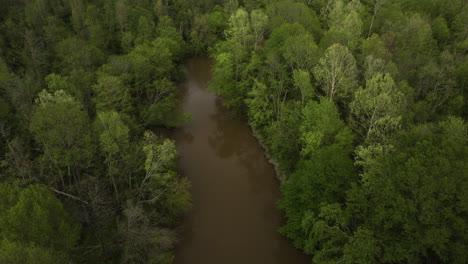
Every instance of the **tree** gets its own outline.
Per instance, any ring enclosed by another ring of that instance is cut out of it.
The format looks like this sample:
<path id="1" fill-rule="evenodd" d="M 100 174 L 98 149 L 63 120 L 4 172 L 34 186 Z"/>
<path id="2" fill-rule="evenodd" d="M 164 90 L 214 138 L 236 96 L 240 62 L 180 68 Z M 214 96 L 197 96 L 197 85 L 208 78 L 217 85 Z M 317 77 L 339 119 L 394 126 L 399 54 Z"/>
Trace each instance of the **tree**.
<path id="1" fill-rule="evenodd" d="M 173 20 L 169 16 L 164 16 L 159 18 L 159 22 L 156 27 L 156 32 L 159 39 L 161 39 L 164 44 L 169 50 L 173 56 L 174 60 L 181 60 L 185 53 L 185 43 L 181 33 L 175 28 Z"/>
<path id="2" fill-rule="evenodd" d="M 95 96 L 93 100 L 96 105 L 96 111 L 106 111 L 113 110 L 124 113 L 129 113 L 132 111 L 131 98 L 128 86 L 124 84 L 120 78 L 105 74 L 103 74 L 98 77 L 97 84 L 93 85 L 92 89 L 93 89 Z"/>
<path id="3" fill-rule="evenodd" d="M 368 33 L 368 38 L 371 36 L 372 30 L 374 23 L 375 18 L 380 8 L 384 5 L 387 0 L 372 0 L 373 7 L 372 10 L 372 17 L 371 22 Z"/>
<path id="4" fill-rule="evenodd" d="M 301 94 L 301 105 L 304 105 L 304 103 L 306 99 L 308 100 L 313 98 L 315 93 L 314 89 L 310 81 L 310 74 L 307 72 L 302 71 L 298 70 L 300 71 L 294 71 L 293 74 L 294 83 L 296 87 L 300 90 Z"/>
<path id="5" fill-rule="evenodd" d="M 392 78 L 389 74 L 377 74 L 372 79 L 367 81 L 365 89 L 359 88 L 355 93 L 355 99 L 351 102 L 350 107 L 351 123 L 356 132 L 360 134 L 370 141 L 379 142 L 384 142 L 401 127 L 401 114 L 405 107 L 404 95 L 397 88 Z"/>
<path id="6" fill-rule="evenodd" d="M 313 157 L 315 152 L 324 146 L 336 144 L 350 150 L 354 138 L 353 134 L 340 118 L 339 112 L 334 102 L 321 98 L 320 102 L 309 101 L 302 110 L 303 121 L 300 127 L 301 134 L 302 148 L 301 153 L 303 157 Z"/>
<path id="7" fill-rule="evenodd" d="M 238 81 L 242 80 L 240 70 L 243 66 L 236 63 L 236 55 L 230 52 L 224 52 L 216 55 L 215 59 L 215 63 L 212 80 L 210 81 L 210 85 L 211 89 L 215 89 L 219 95 L 224 98 L 223 103 L 227 108 L 234 109 L 241 109 L 244 104 L 244 100 L 246 96 L 246 91 L 247 87 L 241 85 Z"/>
<path id="8" fill-rule="evenodd" d="M 385 74 L 386 71 L 385 66 L 385 62 L 381 59 L 377 59 L 370 55 L 365 58 L 364 68 L 365 68 L 364 76 L 365 80 L 369 80 L 377 74 Z"/>
<path id="9" fill-rule="evenodd" d="M 325 93 L 327 97 L 331 100 L 336 96 L 343 98 L 348 97 L 353 91 L 357 84 L 356 81 L 357 70 L 356 66 L 356 62 L 350 50 L 340 44 L 334 44 L 326 50 L 324 56 L 320 59 L 318 64 L 313 71 L 315 77 L 321 84 L 321 88 Z"/>
<path id="10" fill-rule="evenodd" d="M 223 37 L 224 37 L 224 33 L 228 24 L 228 16 L 225 11 L 225 9 L 219 6 L 215 6 L 211 12 L 202 16 L 195 16 L 192 29 L 190 36 L 191 40 L 190 41 L 191 46 L 196 50 L 196 55 L 202 51 L 207 52 L 209 47 L 214 47 L 217 42 Z"/>
<path id="11" fill-rule="evenodd" d="M 106 30 L 106 26 L 101 16 L 106 17 L 104 16 L 110 14 L 101 14 L 102 10 L 98 7 L 92 4 L 87 4 L 86 11 L 84 20 L 84 24 L 86 28 L 88 43 L 102 50 L 106 49 L 109 44 L 111 40 L 111 30 Z"/>
<path id="12" fill-rule="evenodd" d="M 48 51 L 45 47 L 46 45 L 43 39 L 34 32 L 30 30 L 26 30 L 23 34 L 24 42 L 24 46 L 22 54 L 23 61 L 26 65 L 26 67 L 30 69 L 34 73 L 36 78 L 39 79 L 43 78 L 44 73 L 47 69 L 49 65 L 48 58 Z"/>
<path id="13" fill-rule="evenodd" d="M 375 237 L 372 231 L 368 230 L 364 228 L 358 228 L 358 229 L 349 240 L 344 249 L 344 258 L 343 256 L 344 263 L 350 263 L 348 264 L 357 263 L 378 263 L 378 258 L 379 250 L 378 241 Z"/>
<path id="14" fill-rule="evenodd" d="M 248 12 L 241 8 L 229 17 L 229 27 L 225 34 L 226 34 L 227 38 L 231 39 L 241 44 L 244 49 L 247 49 L 248 45 L 251 41 L 253 37 L 251 33 L 251 26 Z"/>
<path id="15" fill-rule="evenodd" d="M 286 39 L 282 48 L 283 52 L 283 56 L 286 62 L 289 62 L 291 70 L 298 69 L 303 70 L 309 72 L 317 64 L 319 57 L 319 50 L 311 34 L 303 33 L 303 34 L 291 36 Z"/>
<path id="16" fill-rule="evenodd" d="M 123 250 L 122 263 L 169 263 L 173 262 L 172 254 L 168 253 L 168 252 L 177 241 L 175 232 L 171 229 L 159 227 L 156 224 L 157 219 L 154 219 L 144 211 L 142 207 L 128 200 L 123 211 L 124 219 L 119 226 L 119 232 L 123 237 Z"/>
<path id="17" fill-rule="evenodd" d="M 128 31 L 129 27 L 129 17 L 128 19 L 129 13 L 129 8 L 130 6 L 126 4 L 126 0 L 117 0 L 115 6 L 115 17 L 121 33 Z"/>
<path id="18" fill-rule="evenodd" d="M 154 38 L 155 23 L 149 18 L 145 16 L 140 16 L 138 20 L 138 26 L 137 35 L 135 39 L 135 44 L 139 44 L 143 43 L 147 41 L 152 41 Z"/>
<path id="19" fill-rule="evenodd" d="M 190 199 L 190 193 L 188 192 L 189 184 L 185 178 L 181 178 L 175 171 L 177 153 L 174 142 L 168 139 L 160 140 L 154 133 L 146 131 L 144 137 L 144 143 L 143 150 L 146 156 L 145 165 L 145 174 L 139 185 L 137 197 L 140 203 L 149 204 L 160 218 L 161 223 L 172 225 L 178 217 L 188 210 L 191 206 Z"/>
<path id="20" fill-rule="evenodd" d="M 289 176 L 287 182 L 281 186 L 283 197 L 279 203 L 280 208 L 284 209 L 288 220 L 285 225 L 279 231 L 294 241 L 295 245 L 309 253 L 313 253 L 312 247 L 306 244 L 310 244 L 309 239 L 314 239 L 313 234 L 304 226 L 311 214 L 316 215 L 318 214 L 322 205 L 328 203 L 343 202 L 345 193 L 356 176 L 352 160 L 349 157 L 349 152 L 344 148 L 335 143 L 318 149 L 311 158 L 301 162 L 297 171 Z"/>
<path id="21" fill-rule="evenodd" d="M 401 26 L 400 33 L 395 41 L 398 44 L 393 52 L 394 56 L 393 57 L 396 64 L 397 64 L 402 78 L 408 80 L 410 84 L 418 90 L 424 88 L 421 84 L 422 79 L 418 78 L 419 69 L 424 66 L 432 62 L 434 57 L 437 57 L 439 52 L 437 47 L 437 43 L 433 38 L 431 26 L 420 14 L 414 14 L 405 18 Z"/>
<path id="22" fill-rule="evenodd" d="M 98 66 L 104 62 L 105 57 L 102 51 L 98 48 L 92 45 L 86 43 L 82 40 L 75 37 L 69 37 L 71 38 L 64 39 L 58 43 L 55 49 L 57 54 L 57 60 L 56 67 L 58 71 L 66 74 L 73 70 L 88 69 L 93 68 Z"/>
<path id="23" fill-rule="evenodd" d="M 249 120 L 254 129 L 263 136 L 267 128 L 275 118 L 274 109 L 274 105 L 273 100 L 269 91 L 266 85 L 260 82 L 256 81 L 252 89 L 249 93 L 249 98 L 245 100 L 248 107 L 248 112 Z"/>
<path id="24" fill-rule="evenodd" d="M 66 168 L 68 179 L 70 184 L 72 180 L 71 176 L 78 176 L 77 170 L 88 167 L 92 159 L 93 153 L 93 149 L 89 132 L 89 119 L 86 113 L 82 110 L 82 106 L 72 97 L 61 90 L 59 90 L 52 94 L 43 89 L 36 101 L 37 106 L 30 125 L 30 130 L 35 139 L 41 146 L 45 155 L 52 163 L 55 170 L 54 174 L 58 174 L 60 178 L 62 185 L 66 185 L 62 173 L 62 169 Z"/>
<path id="25" fill-rule="evenodd" d="M 153 83 L 146 92 L 147 108 L 140 108 L 140 115 L 146 124 L 163 125 L 170 127 L 174 127 L 188 120 L 189 116 L 185 115 L 179 111 L 176 110 L 177 100 L 175 96 L 176 94 L 176 88 L 172 82 L 165 78 L 154 81 Z"/>
<path id="26" fill-rule="evenodd" d="M 2 239 L 27 245 L 49 248 L 69 253 L 74 247 L 78 241 L 80 232 L 80 226 L 76 224 L 65 210 L 61 202 L 44 185 L 31 185 L 24 189 L 19 188 L 8 184 L 0 184 L 0 198 L 2 202 L 2 209 L 0 215 L 0 227 Z"/>
<path id="27" fill-rule="evenodd" d="M 256 50 L 259 43 L 263 40 L 265 32 L 267 27 L 268 21 L 268 16 L 264 14 L 262 10 L 254 9 L 250 14 L 251 28 L 254 44 L 254 51 Z"/>
<path id="28" fill-rule="evenodd" d="M 155 80 L 171 77 L 174 72 L 173 56 L 170 51 L 169 47 L 166 46 L 163 39 L 158 38 L 151 42 L 146 42 L 136 46 L 126 57 L 129 62 L 129 73 L 131 73 L 132 88 L 133 88 L 131 92 L 132 96 L 136 97 L 138 104 L 144 102 L 144 98 L 147 91 L 148 91 Z"/>
<path id="29" fill-rule="evenodd" d="M 360 48 L 361 53 L 360 60 L 362 63 L 368 56 L 372 56 L 376 59 L 381 59 L 386 62 L 390 60 L 392 55 L 388 49 L 387 49 L 383 40 L 377 34 L 373 34 L 373 35 L 362 41 Z"/>
<path id="30" fill-rule="evenodd" d="M 84 28 L 84 20 L 85 6 L 84 1 L 80 0 L 72 0 L 71 2 L 70 0 L 71 15 L 70 20 L 71 20 L 74 31 L 79 35 L 83 34 Z"/>
<path id="31" fill-rule="evenodd" d="M 273 121 L 266 131 L 267 138 L 267 147 L 274 159 L 280 162 L 279 170 L 286 172 L 292 172 L 299 158 L 300 154 L 298 150 L 300 149 L 300 133 L 299 128 L 301 121 L 301 114 L 300 116 L 301 107 L 299 101 L 289 101 L 281 102 L 279 106 L 279 115 L 276 120 Z"/>
<path id="32" fill-rule="evenodd" d="M 395 80 L 398 76 L 398 70 L 393 62 L 391 62 L 391 57 L 392 55 L 388 49 L 386 48 L 385 44 L 379 36 L 374 33 L 372 36 L 362 41 L 360 48 L 361 53 L 358 57 L 358 64 L 364 66 L 364 78 L 369 81 L 375 74 L 379 73 L 383 74 L 387 72 L 391 74 Z"/>
<path id="33" fill-rule="evenodd" d="M 105 161 L 107 165 L 107 174 L 111 179 L 118 202 L 119 200 L 119 195 L 117 178 L 121 178 L 119 171 L 119 165 L 125 164 L 124 155 L 129 143 L 129 129 L 122 121 L 119 114 L 113 110 L 108 112 L 98 112 L 95 122 L 95 126 L 99 137 L 100 146 L 105 158 Z"/>
<path id="34" fill-rule="evenodd" d="M 308 236 L 305 247 L 305 252 L 314 255 L 313 259 L 314 263 L 335 263 L 341 261 L 343 248 L 346 244 L 349 233 L 347 229 L 346 213 L 342 209 L 340 203 L 332 203 L 321 206 L 320 210 L 316 217 L 312 214 L 310 214 L 304 219 L 303 228 L 308 232 Z"/>
<path id="35" fill-rule="evenodd" d="M 350 211 L 354 214 L 354 221 L 369 231 L 369 242 L 376 241 L 364 254 L 353 254 L 349 256 L 361 263 L 377 252 L 377 258 L 383 263 L 406 262 L 425 262 L 432 261 L 441 262 L 460 263 L 465 262 L 466 236 L 460 228 L 464 228 L 466 220 L 462 220 L 468 210 L 464 190 L 468 185 L 467 178 L 463 176 L 468 172 L 466 167 L 467 147 L 467 125 L 461 118 L 450 117 L 437 124 L 427 124 L 415 127 L 407 132 L 400 133 L 396 139 L 395 150 L 377 155 L 372 163 L 366 162 L 363 169 L 361 199 L 348 198 Z"/>
<path id="36" fill-rule="evenodd" d="M 17 264 L 39 264 L 43 263 L 58 264 L 70 264 L 74 263 L 69 259 L 71 258 L 64 253 L 50 248 L 39 247 L 33 244 L 29 245 L 21 244 L 23 243 L 13 242 L 6 240 L 0 241 L 0 262 L 4 263 Z"/>
<path id="37" fill-rule="evenodd" d="M 72 96 L 82 102 L 84 98 L 83 91 L 77 87 L 76 86 L 69 77 L 53 73 L 47 76 L 46 75 L 45 81 L 46 81 L 49 92 L 55 93 L 56 92 L 60 90 L 61 90 Z"/>
<path id="38" fill-rule="evenodd" d="M 330 28 L 325 34 L 321 41 L 321 47 L 325 49 L 334 43 L 339 43 L 347 47 L 352 50 L 355 50 L 359 45 L 360 38 L 362 34 L 362 22 L 359 14 L 362 12 L 362 6 L 359 0 L 355 0 L 351 1 L 346 4 L 341 0 L 337 0 L 335 1 L 331 1 L 332 7 L 328 16 L 328 24 Z"/>
<path id="39" fill-rule="evenodd" d="M 314 38 L 318 40 L 322 37 L 322 30 L 319 19 L 315 11 L 309 8 L 302 3 L 298 3 L 294 1 L 288 0 L 283 0 L 281 1 L 271 1 L 266 7 L 268 16 L 270 17 L 270 28 L 273 29 L 289 24 L 297 24 L 302 26 L 308 32 L 312 33 Z M 317 11 L 321 9 L 315 9 Z"/>
<path id="40" fill-rule="evenodd" d="M 439 46 L 444 46 L 449 39 L 450 37 L 450 31 L 447 24 L 446 20 L 442 17 L 438 17 L 433 21 L 432 26 L 432 31 L 435 39 L 439 42 Z"/>
<path id="41" fill-rule="evenodd" d="M 434 113 L 441 112 L 446 109 L 451 105 L 454 109 L 461 109 L 461 102 L 457 105 L 453 103 L 457 96 L 461 95 L 459 90 L 455 88 L 457 86 L 456 81 L 456 77 L 455 60 L 454 55 L 447 50 L 444 50 L 440 55 L 438 63 L 432 61 L 421 67 L 419 72 L 417 74 L 420 80 L 416 90 L 418 94 L 418 99 L 424 99 L 423 103 L 428 106 L 428 113 Z M 455 110 L 454 112 L 460 112 L 459 110 Z"/>

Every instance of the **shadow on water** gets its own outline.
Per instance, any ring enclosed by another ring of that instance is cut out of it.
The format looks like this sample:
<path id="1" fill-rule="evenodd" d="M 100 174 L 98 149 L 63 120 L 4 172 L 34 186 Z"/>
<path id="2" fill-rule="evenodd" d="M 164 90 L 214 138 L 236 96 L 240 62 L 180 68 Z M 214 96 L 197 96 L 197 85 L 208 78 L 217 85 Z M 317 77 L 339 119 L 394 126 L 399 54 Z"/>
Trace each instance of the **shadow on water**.
<path id="1" fill-rule="evenodd" d="M 193 209 L 186 218 L 180 243 L 176 249 L 175 264 L 202 264 L 237 263 L 248 264 L 267 263 L 271 264 L 290 263 L 308 263 L 308 258 L 292 247 L 292 242 L 279 235 L 277 231 L 283 222 L 283 214 L 276 206 L 276 202 L 280 195 L 279 184 L 274 177 L 274 170 L 266 160 L 261 148 L 248 127 L 244 122 L 231 117 L 221 105 L 215 95 L 207 91 L 207 84 L 211 76 L 211 61 L 206 58 L 195 58 L 186 61 L 187 79 L 181 86 L 182 110 L 192 114 L 192 120 L 174 132 L 179 155 L 178 167 L 181 173 L 189 178 L 192 184 Z"/>

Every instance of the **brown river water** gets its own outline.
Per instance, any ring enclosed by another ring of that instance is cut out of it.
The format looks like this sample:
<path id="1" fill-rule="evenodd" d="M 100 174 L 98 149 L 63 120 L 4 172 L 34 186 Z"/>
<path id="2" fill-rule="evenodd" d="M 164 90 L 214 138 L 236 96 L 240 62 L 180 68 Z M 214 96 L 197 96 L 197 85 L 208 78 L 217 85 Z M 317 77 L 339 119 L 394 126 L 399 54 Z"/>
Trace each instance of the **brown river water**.
<path id="1" fill-rule="evenodd" d="M 193 58 L 186 61 L 187 79 L 182 85 L 182 109 L 192 115 L 192 120 L 175 131 L 174 137 L 180 157 L 178 167 L 183 176 L 187 176 L 192 184 L 193 209 L 186 218 L 180 242 L 176 249 L 175 264 L 281 264 L 304 264 L 309 262 L 307 257 L 293 247 L 292 242 L 281 236 L 277 231 L 284 221 L 282 212 L 277 208 L 276 203 L 280 196 L 279 183 L 275 178 L 274 169 L 267 161 L 260 146 L 245 122 L 235 119 L 221 106 L 219 98 L 207 91 L 207 83 L 211 76 L 211 60 L 207 58 Z"/>

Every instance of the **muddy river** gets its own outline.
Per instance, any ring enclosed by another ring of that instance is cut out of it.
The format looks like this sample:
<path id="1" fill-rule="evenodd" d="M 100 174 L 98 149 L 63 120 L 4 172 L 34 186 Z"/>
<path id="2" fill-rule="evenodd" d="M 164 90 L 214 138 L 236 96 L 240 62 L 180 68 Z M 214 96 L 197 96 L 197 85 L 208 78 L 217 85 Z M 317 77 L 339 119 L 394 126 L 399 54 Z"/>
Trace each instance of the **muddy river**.
<path id="1" fill-rule="evenodd" d="M 186 61 L 187 79 L 182 85 L 182 109 L 192 115 L 192 120 L 177 130 L 174 136 L 180 157 L 178 167 L 181 173 L 189 178 L 192 184 L 193 209 L 185 219 L 181 240 L 176 250 L 175 264 L 276 264 L 304 264 L 309 262 L 307 257 L 293 247 L 292 242 L 281 236 L 277 231 L 284 221 L 282 212 L 277 208 L 276 203 L 280 196 L 279 183 L 275 178 L 274 169 L 266 160 L 262 150 L 246 123 L 231 117 L 214 94 L 208 92 L 207 85 L 211 75 L 211 61 L 207 58 L 193 58 Z"/>

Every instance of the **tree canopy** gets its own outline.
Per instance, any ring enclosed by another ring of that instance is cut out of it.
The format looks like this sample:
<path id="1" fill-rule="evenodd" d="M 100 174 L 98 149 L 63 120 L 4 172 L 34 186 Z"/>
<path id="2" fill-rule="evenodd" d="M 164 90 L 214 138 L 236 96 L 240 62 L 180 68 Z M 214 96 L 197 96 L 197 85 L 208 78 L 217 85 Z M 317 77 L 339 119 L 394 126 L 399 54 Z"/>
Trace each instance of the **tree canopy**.
<path id="1" fill-rule="evenodd" d="M 234 116 L 247 121 L 279 172 L 286 175 L 279 207 L 285 211 L 286 222 L 279 231 L 312 258 L 313 263 L 467 263 L 468 247 L 467 227 L 468 203 L 467 133 L 468 55 L 468 4 L 462 0 L 202 0 L 163 0 L 131 1 L 121 0 L 19 1 L 3 0 L 0 14 L 0 263 L 172 263 L 181 217 L 190 209 L 189 181 L 177 172 L 175 142 L 164 137 L 160 131 L 175 128 L 190 118 L 179 109 L 179 83 L 184 77 L 183 60 L 191 56 L 208 56 L 213 59 L 212 76 L 209 86 Z"/>

